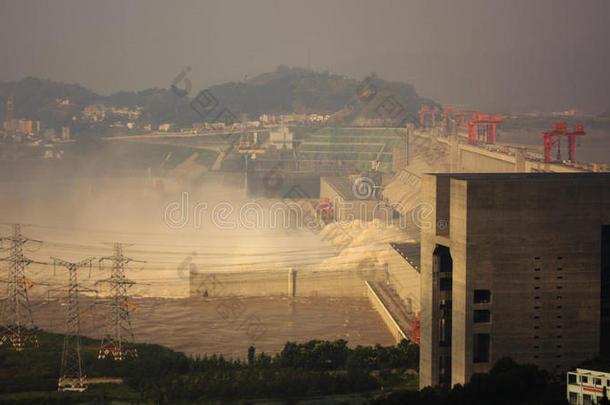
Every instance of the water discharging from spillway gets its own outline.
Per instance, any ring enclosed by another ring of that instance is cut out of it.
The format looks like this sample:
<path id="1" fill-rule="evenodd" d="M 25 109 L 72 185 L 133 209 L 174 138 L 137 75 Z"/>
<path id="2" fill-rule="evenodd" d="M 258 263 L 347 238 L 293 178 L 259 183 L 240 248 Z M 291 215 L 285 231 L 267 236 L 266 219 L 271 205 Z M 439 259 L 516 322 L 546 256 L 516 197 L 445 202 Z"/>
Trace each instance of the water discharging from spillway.
<path id="1" fill-rule="evenodd" d="M 127 276 L 137 283 L 130 291 L 135 309 L 131 315 L 137 341 L 163 344 L 191 354 L 220 353 L 232 356 L 244 356 L 249 344 L 267 352 L 279 351 L 286 341 L 305 341 L 311 339 L 346 339 L 351 344 L 393 344 L 393 339 L 366 298 L 349 299 L 260 297 L 256 298 L 239 298 L 241 307 L 248 308 L 241 321 L 238 317 L 227 319 L 218 308 L 224 299 L 197 299 L 188 297 L 189 287 L 188 272 L 194 270 L 254 271 L 258 269 L 317 268 L 351 268 L 364 261 L 369 265 L 382 265 L 386 242 L 404 236 L 395 229 L 364 229 L 357 222 L 343 228 L 351 235 L 351 243 L 338 254 L 331 228 L 318 235 L 307 229 L 292 229 L 244 226 L 247 217 L 230 224 L 240 207 L 253 201 L 243 201 L 241 191 L 215 185 L 189 191 L 190 204 L 207 203 L 207 210 L 200 211 L 201 223 L 196 224 L 191 212 L 185 225 L 178 227 L 164 219 L 164 211 L 170 203 L 181 203 L 182 189 L 158 191 L 142 178 L 55 178 L 20 182 L 13 179 L 3 179 L 2 190 L 12 190 L 0 197 L 2 222 L 22 222 L 24 236 L 44 242 L 27 247 L 26 256 L 49 263 L 51 255 L 75 262 L 88 257 L 98 258 L 112 255 L 112 242 L 124 242 L 126 255 L 141 262 L 129 263 Z M 64 268 L 33 264 L 28 269 L 28 278 L 37 283 L 30 289 L 34 310 L 34 319 L 39 327 L 59 332 L 65 328 L 60 288 L 67 282 L 67 273 Z M 102 286 L 94 282 L 108 277 L 109 268 L 84 269 L 78 276 L 84 286 L 99 290 L 97 300 L 94 293 L 83 298 L 83 311 L 94 316 L 83 318 L 83 334 L 95 337 L 102 334 L 104 314 L 102 302 L 105 292 Z M 228 203 L 235 211 L 220 224 L 212 218 L 212 209 L 222 203 Z M 243 323 L 245 318 L 258 320 L 260 334 L 247 333 Z M 263 207 L 269 207 L 274 201 L 256 200 Z"/>

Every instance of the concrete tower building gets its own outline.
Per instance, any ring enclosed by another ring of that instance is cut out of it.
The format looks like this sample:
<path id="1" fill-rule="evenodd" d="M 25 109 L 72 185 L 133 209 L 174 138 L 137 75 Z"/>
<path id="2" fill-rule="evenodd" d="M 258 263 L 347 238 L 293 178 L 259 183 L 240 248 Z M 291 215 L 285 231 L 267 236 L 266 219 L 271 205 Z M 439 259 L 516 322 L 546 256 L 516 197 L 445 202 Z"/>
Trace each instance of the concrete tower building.
<path id="1" fill-rule="evenodd" d="M 521 363 L 532 363 L 550 371 L 564 370 L 607 349 L 610 341 L 610 173 L 498 173 L 494 174 L 445 174 L 425 175 L 423 181 L 423 200 L 434 207 L 429 229 L 422 229 L 421 252 L 421 326 L 420 387 L 469 382 L 473 373 L 488 371 L 498 359 L 508 356 Z"/>

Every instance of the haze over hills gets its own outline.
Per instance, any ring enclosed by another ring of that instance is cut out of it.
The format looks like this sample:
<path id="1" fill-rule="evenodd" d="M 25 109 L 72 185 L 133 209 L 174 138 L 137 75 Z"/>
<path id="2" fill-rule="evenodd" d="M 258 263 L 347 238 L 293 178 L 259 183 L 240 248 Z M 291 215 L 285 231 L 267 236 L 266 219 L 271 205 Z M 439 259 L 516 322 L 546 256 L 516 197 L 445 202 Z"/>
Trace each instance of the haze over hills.
<path id="1" fill-rule="evenodd" d="M 314 113 L 333 114 L 333 121 L 341 123 L 350 123 L 367 118 L 395 118 L 396 122 L 406 119 L 415 120 L 416 112 L 422 104 L 437 105 L 433 101 L 420 97 L 413 86 L 407 83 L 387 81 L 373 74 L 366 79 L 367 93 L 363 94 L 363 82 L 343 76 L 299 68 L 291 68 L 281 65 L 275 71 L 262 74 L 242 82 L 230 82 L 212 86 L 208 89 L 222 107 L 226 107 L 238 118 L 244 113 L 253 118 L 265 113 L 276 114 L 296 113 L 301 114 Z M 78 84 L 68 84 L 30 77 L 16 82 L 0 82 L 0 96 L 3 106 L 0 110 L 0 120 L 5 120 L 6 110 L 4 104 L 10 95 L 14 95 L 15 109 L 14 116 L 39 120 L 46 124 L 65 125 L 87 105 L 99 103 L 109 106 L 134 108 L 138 106 L 143 107 L 140 119 L 155 123 L 172 122 L 182 126 L 205 120 L 188 105 L 199 91 L 191 88 L 185 96 L 170 89 L 149 89 L 137 92 L 122 91 L 108 96 L 100 95 Z M 391 112 L 379 110 L 379 104 L 390 95 L 396 109 Z M 376 102 L 372 104 L 371 90 L 375 98 Z M 204 119 L 210 121 L 215 117 L 211 116 Z M 186 89 L 181 83 L 177 88 Z M 69 99 L 69 104 L 60 102 Z M 401 117 L 392 117 L 399 113 Z"/>

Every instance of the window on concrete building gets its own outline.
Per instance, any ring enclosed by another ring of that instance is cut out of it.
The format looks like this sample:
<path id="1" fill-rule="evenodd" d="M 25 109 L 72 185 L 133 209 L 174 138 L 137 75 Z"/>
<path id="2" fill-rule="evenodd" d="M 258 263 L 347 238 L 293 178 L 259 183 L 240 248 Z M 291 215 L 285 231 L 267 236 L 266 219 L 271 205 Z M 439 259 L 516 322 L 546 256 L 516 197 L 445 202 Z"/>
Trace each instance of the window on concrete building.
<path id="1" fill-rule="evenodd" d="M 452 315 L 452 300 L 441 300 L 440 309 L 441 309 L 439 337 L 439 342 L 440 346 L 447 347 L 451 347 L 451 339 L 452 325 L 451 321 Z"/>
<path id="2" fill-rule="evenodd" d="M 445 278 L 440 278 L 440 286 L 439 286 L 441 291 L 451 291 L 452 289 L 452 278 L 448 277 L 443 277 Z"/>
<path id="3" fill-rule="evenodd" d="M 581 383 L 588 383 L 588 377 L 586 376 L 581 376 Z"/>
<path id="4" fill-rule="evenodd" d="M 575 374 L 569 373 L 568 376 L 568 383 L 571 384 L 577 384 L 577 376 Z"/>
<path id="5" fill-rule="evenodd" d="M 438 256 L 439 260 L 439 272 L 444 273 L 452 273 L 452 259 L 449 248 L 438 244 L 434 252 L 434 255 Z"/>
<path id="6" fill-rule="evenodd" d="M 451 345 L 451 324 L 449 320 L 445 319 L 441 319 L 440 322 L 439 345 L 442 347 L 450 347 Z"/>
<path id="7" fill-rule="evenodd" d="M 489 362 L 490 354 L 490 335 L 485 333 L 479 334 L 474 334 L 474 348 L 473 352 L 474 356 L 473 361 L 475 363 L 484 363 Z"/>
<path id="8" fill-rule="evenodd" d="M 583 405 L 591 405 L 593 404 L 592 400 L 592 396 L 588 394 L 583 394 Z"/>
<path id="9" fill-rule="evenodd" d="M 599 378 L 594 378 L 594 385 L 601 385 L 602 383 L 601 379 Z"/>
<path id="10" fill-rule="evenodd" d="M 482 289 L 475 289 L 474 292 L 474 303 L 489 303 L 491 299 L 491 294 L 490 290 Z"/>
<path id="11" fill-rule="evenodd" d="M 477 323 L 485 323 L 490 322 L 490 311 L 488 310 L 474 310 L 474 322 Z"/>

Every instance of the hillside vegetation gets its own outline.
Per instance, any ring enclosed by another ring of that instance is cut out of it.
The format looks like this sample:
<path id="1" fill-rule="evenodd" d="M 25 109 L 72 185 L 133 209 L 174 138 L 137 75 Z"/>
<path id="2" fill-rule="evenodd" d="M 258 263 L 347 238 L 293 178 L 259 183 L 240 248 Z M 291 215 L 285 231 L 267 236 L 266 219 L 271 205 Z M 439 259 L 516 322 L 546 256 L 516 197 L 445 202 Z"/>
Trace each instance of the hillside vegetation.
<path id="1" fill-rule="evenodd" d="M 220 107 L 226 107 L 239 119 L 244 112 L 251 119 L 257 119 L 260 114 L 315 113 L 334 114 L 332 121 L 338 124 L 352 124 L 364 119 L 372 119 L 400 123 L 407 117 L 411 121 L 415 121 L 417 111 L 422 104 L 437 105 L 431 101 L 420 97 L 413 86 L 406 83 L 385 81 L 374 74 L 362 81 L 344 76 L 298 68 L 279 66 L 274 72 L 264 73 L 244 82 L 231 82 L 212 86 L 208 89 L 217 100 Z M 39 120 L 47 126 L 67 125 L 87 105 L 99 103 L 110 106 L 134 108 L 138 106 L 142 107 L 141 120 L 152 123 L 172 122 L 184 126 L 203 120 L 188 104 L 198 95 L 194 90 L 183 96 L 170 89 L 149 89 L 137 92 L 122 91 L 108 96 L 102 96 L 78 84 L 67 84 L 44 79 L 29 77 L 16 82 L 0 82 L 0 120 L 4 120 L 6 115 L 5 102 L 11 94 L 15 98 L 15 117 Z M 57 99 L 70 99 L 70 104 L 59 104 Z M 213 114 L 207 117 L 207 121 L 213 119 Z"/>

